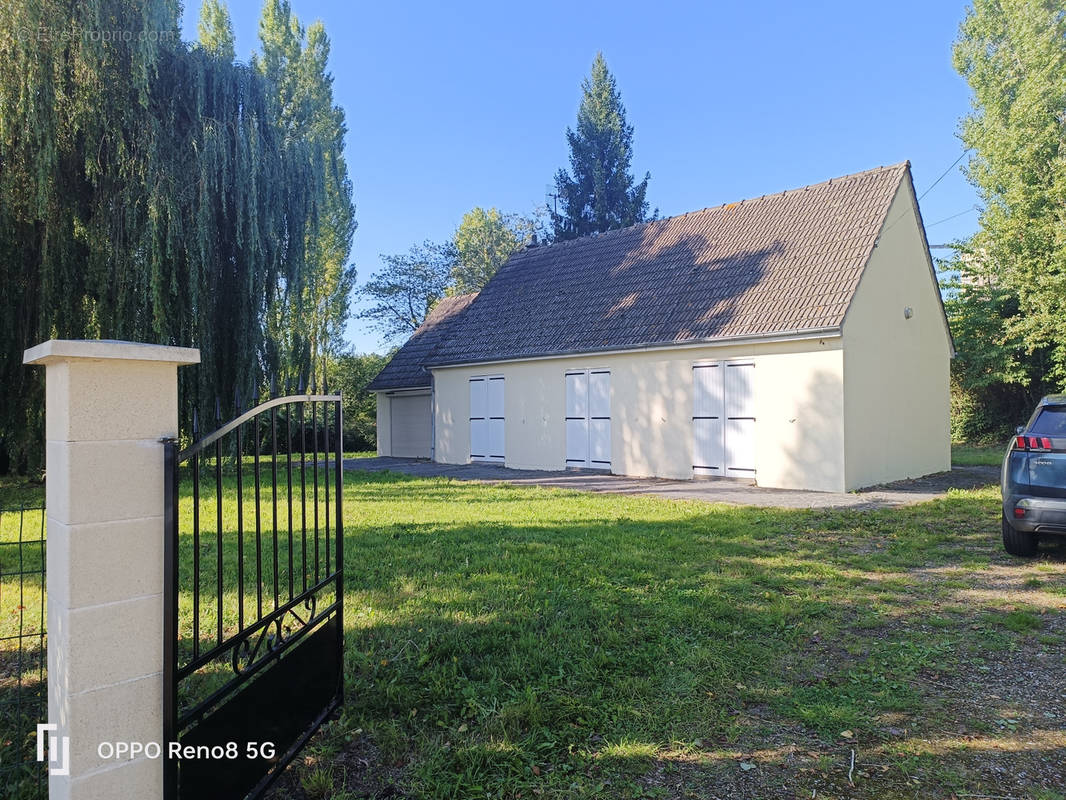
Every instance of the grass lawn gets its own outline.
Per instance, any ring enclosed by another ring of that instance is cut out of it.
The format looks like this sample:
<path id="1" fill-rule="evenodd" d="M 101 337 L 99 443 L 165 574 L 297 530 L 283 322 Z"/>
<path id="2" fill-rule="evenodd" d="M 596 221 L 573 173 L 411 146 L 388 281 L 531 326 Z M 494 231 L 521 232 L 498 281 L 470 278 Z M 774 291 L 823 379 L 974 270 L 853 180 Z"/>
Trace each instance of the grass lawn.
<path id="1" fill-rule="evenodd" d="M 966 466 L 1001 466 L 1006 450 L 1006 442 L 989 445 L 952 444 L 952 464 Z"/>
<path id="2" fill-rule="evenodd" d="M 783 511 L 403 478 L 395 475 L 350 475 L 346 481 L 349 567 L 346 618 L 349 629 L 347 707 L 283 790 L 288 795 L 359 797 L 391 785 L 415 797 L 812 797 L 949 797 L 952 792 L 1054 798 L 1066 783 L 1062 687 L 1066 566 L 1060 553 L 1027 563 L 1009 558 L 999 548 L 997 491 L 959 492 L 940 502 L 886 512 Z"/>
<path id="3" fill-rule="evenodd" d="M 999 544 L 997 489 L 952 493 L 946 500 L 875 512 L 737 508 L 671 500 L 407 478 L 394 473 L 346 475 L 346 705 L 281 782 L 275 797 L 636 798 L 888 798 L 994 796 L 1062 800 L 1066 777 L 1066 661 L 1066 554 L 1054 549 L 1029 562 L 1006 557 Z"/>

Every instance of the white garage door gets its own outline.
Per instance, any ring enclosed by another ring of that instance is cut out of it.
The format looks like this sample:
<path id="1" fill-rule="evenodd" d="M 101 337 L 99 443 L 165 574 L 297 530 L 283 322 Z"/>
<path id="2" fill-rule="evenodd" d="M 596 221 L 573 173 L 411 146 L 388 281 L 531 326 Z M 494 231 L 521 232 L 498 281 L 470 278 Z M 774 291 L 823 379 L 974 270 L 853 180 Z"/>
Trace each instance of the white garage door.
<path id="1" fill-rule="evenodd" d="M 610 372 L 605 370 L 583 370 L 566 373 L 566 466 L 603 469 L 610 469 L 611 458 Z"/>
<path id="2" fill-rule="evenodd" d="M 431 409 L 430 396 L 428 395 L 394 396 L 390 399 L 392 455 L 396 457 L 427 458 L 431 457 Z"/>
<path id="3" fill-rule="evenodd" d="M 754 362 L 744 361 L 697 365 L 693 367 L 694 395 L 693 426 L 694 438 L 693 470 L 696 475 L 721 475 L 737 477 L 755 477 L 755 463 Z"/>
<path id="4" fill-rule="evenodd" d="M 503 463 L 505 459 L 505 447 L 504 378 L 500 376 L 470 378 L 470 452 L 471 460 Z"/>

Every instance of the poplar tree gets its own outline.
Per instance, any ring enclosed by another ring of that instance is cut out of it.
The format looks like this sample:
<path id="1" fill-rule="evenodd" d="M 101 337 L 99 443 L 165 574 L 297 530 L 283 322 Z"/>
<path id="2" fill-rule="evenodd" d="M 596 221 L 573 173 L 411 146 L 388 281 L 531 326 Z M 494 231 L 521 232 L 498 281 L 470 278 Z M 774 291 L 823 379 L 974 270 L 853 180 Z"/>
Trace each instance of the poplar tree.
<path id="1" fill-rule="evenodd" d="M 598 52 L 589 76 L 582 83 L 583 95 L 578 114 L 576 130 L 567 129 L 566 135 L 570 151 L 570 171 L 561 168 L 555 176 L 556 191 L 561 204 L 560 210 L 551 213 L 555 239 L 569 239 L 628 226 L 646 220 L 648 209 L 646 194 L 650 172 L 637 184 L 631 173 L 633 127 L 627 123 L 625 110 L 614 77 L 609 71 L 602 54 Z"/>
<path id="2" fill-rule="evenodd" d="M 228 61 L 233 61 L 235 57 L 235 43 L 231 20 L 227 6 L 220 0 L 203 0 L 198 25 L 198 38 L 200 46 L 210 54 Z"/>
<path id="3" fill-rule="evenodd" d="M 1066 223 L 1066 14 L 1060 1 L 974 0 L 963 22 L 954 49 L 955 67 L 971 86 L 973 111 L 961 121 L 961 139 L 974 152 L 966 173 L 985 201 L 978 233 L 969 245 L 972 267 L 1018 299 L 1005 324 L 1004 341 L 1021 340 L 1031 355 L 1050 347 L 1050 374 L 1061 387 L 1066 381 Z"/>
<path id="4" fill-rule="evenodd" d="M 283 375 L 305 374 L 309 368 L 322 382 L 328 362 L 344 349 L 344 327 L 349 315 L 349 300 L 357 275 L 348 258 L 356 225 L 352 189 L 343 152 L 346 125 L 344 111 L 333 103 L 332 76 L 326 71 L 331 45 L 321 22 L 315 22 L 305 29 L 292 11 L 288 0 L 267 0 L 258 26 L 262 52 L 252 63 L 271 86 L 292 159 L 308 162 L 318 179 L 310 188 L 308 211 L 315 223 L 304 236 L 304 268 L 296 272 L 286 292 L 278 291 L 268 313 L 277 352 L 271 358 Z"/>

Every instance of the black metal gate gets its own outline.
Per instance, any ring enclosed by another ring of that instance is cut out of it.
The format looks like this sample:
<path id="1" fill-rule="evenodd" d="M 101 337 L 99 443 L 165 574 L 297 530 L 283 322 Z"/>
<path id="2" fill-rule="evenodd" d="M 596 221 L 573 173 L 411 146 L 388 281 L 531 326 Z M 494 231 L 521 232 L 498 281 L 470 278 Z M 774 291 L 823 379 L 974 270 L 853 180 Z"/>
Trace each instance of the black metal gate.
<path id="1" fill-rule="evenodd" d="M 36 759 L 37 724 L 47 722 L 46 661 L 46 610 L 45 579 L 46 565 L 45 510 L 41 506 L 0 509 L 0 795 L 11 800 L 44 800 L 47 796 L 47 763 Z"/>
<path id="2" fill-rule="evenodd" d="M 312 392 L 267 400 L 180 451 L 176 442 L 165 442 L 165 475 L 164 784 L 166 800 L 260 797 L 343 700 L 343 521 L 342 408 L 340 395 L 316 394 Z M 193 439 L 199 434 L 194 414 Z"/>

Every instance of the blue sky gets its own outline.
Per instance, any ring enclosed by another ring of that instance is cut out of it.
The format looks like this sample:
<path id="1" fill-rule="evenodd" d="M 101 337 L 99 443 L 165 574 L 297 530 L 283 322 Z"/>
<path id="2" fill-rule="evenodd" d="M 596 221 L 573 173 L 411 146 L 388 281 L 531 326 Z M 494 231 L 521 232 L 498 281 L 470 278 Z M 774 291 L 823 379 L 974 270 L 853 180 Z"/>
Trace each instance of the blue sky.
<path id="1" fill-rule="evenodd" d="M 634 132 L 634 173 L 652 172 L 648 198 L 663 217 L 799 186 L 909 158 L 920 195 L 963 153 L 957 136 L 958 118 L 969 110 L 969 89 L 951 67 L 951 46 L 966 7 L 962 2 L 900 0 L 893 4 L 843 2 L 681 3 L 537 2 L 374 3 L 292 0 L 293 10 L 304 24 L 320 18 L 331 37 L 335 100 L 348 115 L 347 162 L 354 183 L 358 225 L 352 256 L 362 281 L 379 267 L 379 254 L 402 252 L 418 241 L 448 239 L 464 212 L 477 205 L 525 214 L 542 203 L 556 169 L 567 164 L 566 127 L 575 123 L 581 81 L 601 49 L 619 85 Z M 975 210 L 936 225 L 979 202 L 959 166 L 942 179 L 920 203 L 932 245 L 967 236 L 977 228 Z M 261 0 L 229 0 L 239 59 L 246 60 L 256 48 Z M 347 330 L 355 351 L 382 350 L 381 339 L 356 318 Z M 199 0 L 186 0 L 184 38 L 195 38 Z"/>

